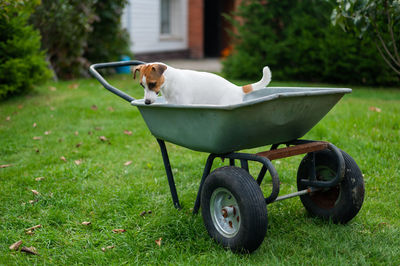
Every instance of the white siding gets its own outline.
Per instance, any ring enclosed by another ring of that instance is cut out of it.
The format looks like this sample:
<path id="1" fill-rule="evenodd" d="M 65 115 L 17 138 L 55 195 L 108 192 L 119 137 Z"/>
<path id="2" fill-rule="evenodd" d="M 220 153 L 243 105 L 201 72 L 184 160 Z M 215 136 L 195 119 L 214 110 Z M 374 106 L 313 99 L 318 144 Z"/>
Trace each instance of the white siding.
<path id="1" fill-rule="evenodd" d="M 176 19 L 173 24 L 174 30 L 173 36 L 166 37 L 160 35 L 160 0 L 129 0 L 129 4 L 125 8 L 122 18 L 122 24 L 129 31 L 131 42 L 131 50 L 135 53 L 139 53 L 160 52 L 187 49 L 188 46 L 187 41 L 187 13 L 187 0 L 172 0 L 176 1 L 172 15 L 172 19 Z"/>

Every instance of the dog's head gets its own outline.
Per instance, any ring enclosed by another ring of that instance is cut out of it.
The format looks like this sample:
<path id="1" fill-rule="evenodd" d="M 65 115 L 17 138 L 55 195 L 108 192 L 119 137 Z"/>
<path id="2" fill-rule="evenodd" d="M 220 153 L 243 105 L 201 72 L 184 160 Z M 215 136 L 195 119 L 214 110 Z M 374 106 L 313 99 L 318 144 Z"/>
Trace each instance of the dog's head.
<path id="1" fill-rule="evenodd" d="M 160 89 L 165 80 L 163 73 L 167 69 L 167 65 L 156 63 L 151 63 L 147 64 L 144 64 L 136 66 L 132 68 L 133 78 L 136 79 L 136 73 L 139 72 L 140 74 L 140 84 L 144 89 L 145 94 L 144 95 L 145 104 L 150 104 L 154 103 L 156 98 L 160 91 Z"/>

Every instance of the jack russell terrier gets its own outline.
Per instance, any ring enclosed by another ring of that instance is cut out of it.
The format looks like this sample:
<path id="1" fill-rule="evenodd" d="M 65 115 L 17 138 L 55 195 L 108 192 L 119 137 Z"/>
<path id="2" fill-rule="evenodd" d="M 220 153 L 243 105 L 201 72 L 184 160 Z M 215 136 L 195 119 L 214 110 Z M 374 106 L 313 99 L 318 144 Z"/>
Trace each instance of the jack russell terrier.
<path id="1" fill-rule="evenodd" d="M 271 80 L 271 72 L 267 66 L 263 68 L 263 76 L 261 80 L 255 83 L 246 85 L 241 87 L 233 84 L 220 76 L 211 73 L 188 70 L 177 69 L 162 63 L 149 63 L 136 66 L 132 68 L 133 76 L 135 80 L 137 71 L 140 71 L 140 84 L 144 89 L 144 98 L 145 104 L 150 104 L 154 103 L 158 94 L 161 91 L 167 103 L 172 104 L 196 104 L 219 105 L 231 105 L 243 102 L 243 96 L 251 91 L 261 89 L 267 86 Z"/>

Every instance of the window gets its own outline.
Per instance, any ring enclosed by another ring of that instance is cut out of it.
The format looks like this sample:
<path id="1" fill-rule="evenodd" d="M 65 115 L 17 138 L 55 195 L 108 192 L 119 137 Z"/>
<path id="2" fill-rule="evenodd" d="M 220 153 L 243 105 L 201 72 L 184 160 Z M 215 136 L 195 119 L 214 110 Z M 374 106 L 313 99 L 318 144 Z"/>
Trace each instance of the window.
<path id="1" fill-rule="evenodd" d="M 184 2 L 181 0 L 160 0 L 160 35 L 161 39 L 172 40 L 182 39 L 183 30 L 184 16 L 183 9 L 184 11 Z"/>
<path id="2" fill-rule="evenodd" d="M 171 1 L 169 0 L 161 0 L 161 25 L 160 30 L 161 35 L 171 35 Z"/>

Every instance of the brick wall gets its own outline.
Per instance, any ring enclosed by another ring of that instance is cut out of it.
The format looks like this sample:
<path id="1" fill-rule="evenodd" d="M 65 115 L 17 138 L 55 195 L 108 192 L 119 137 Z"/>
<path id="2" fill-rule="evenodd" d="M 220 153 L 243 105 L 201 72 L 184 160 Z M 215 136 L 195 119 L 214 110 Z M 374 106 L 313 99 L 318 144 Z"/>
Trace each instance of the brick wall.
<path id="1" fill-rule="evenodd" d="M 189 0 L 188 13 L 188 44 L 191 58 L 199 59 L 204 57 L 203 40 L 204 36 L 203 31 L 203 0 Z"/>

